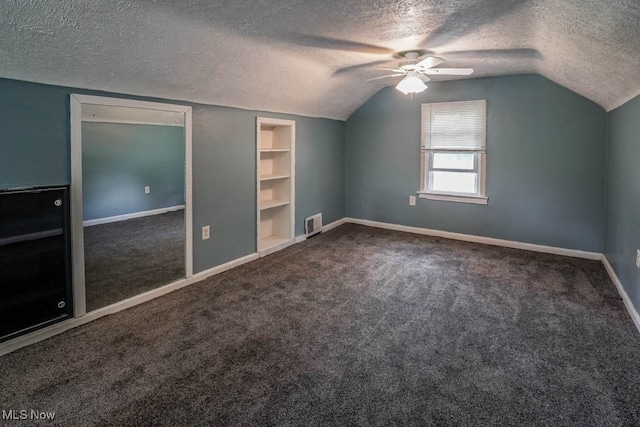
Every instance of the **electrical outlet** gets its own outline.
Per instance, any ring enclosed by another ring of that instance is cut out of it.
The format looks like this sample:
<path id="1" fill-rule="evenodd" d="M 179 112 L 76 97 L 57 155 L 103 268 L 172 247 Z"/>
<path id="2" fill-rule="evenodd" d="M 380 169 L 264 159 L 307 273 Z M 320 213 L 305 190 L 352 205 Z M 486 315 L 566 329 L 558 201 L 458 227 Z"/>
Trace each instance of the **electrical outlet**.
<path id="1" fill-rule="evenodd" d="M 149 194 L 150 192 L 150 188 L 149 186 L 145 186 L 145 188 L 144 189 L 146 194 Z"/>
<path id="2" fill-rule="evenodd" d="M 210 238 L 210 226 L 207 225 L 202 227 L 202 240 L 206 240 Z"/>
<path id="3" fill-rule="evenodd" d="M 416 205 L 416 196 L 410 196 L 409 199 L 409 205 L 414 206 Z"/>
<path id="4" fill-rule="evenodd" d="M 640 250 L 637 250 L 636 259 L 636 265 L 639 269 L 640 267 Z"/>

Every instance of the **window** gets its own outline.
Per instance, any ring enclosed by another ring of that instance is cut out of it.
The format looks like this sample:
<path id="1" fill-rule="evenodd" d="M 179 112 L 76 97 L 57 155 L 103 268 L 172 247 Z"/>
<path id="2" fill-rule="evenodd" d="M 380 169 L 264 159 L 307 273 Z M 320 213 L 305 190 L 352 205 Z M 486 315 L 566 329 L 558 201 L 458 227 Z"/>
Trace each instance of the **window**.
<path id="1" fill-rule="evenodd" d="M 422 169 L 419 196 L 427 199 L 486 204 L 488 199 L 485 195 L 486 135 L 486 100 L 472 101 L 422 104 L 422 126 L 421 159 Z"/>

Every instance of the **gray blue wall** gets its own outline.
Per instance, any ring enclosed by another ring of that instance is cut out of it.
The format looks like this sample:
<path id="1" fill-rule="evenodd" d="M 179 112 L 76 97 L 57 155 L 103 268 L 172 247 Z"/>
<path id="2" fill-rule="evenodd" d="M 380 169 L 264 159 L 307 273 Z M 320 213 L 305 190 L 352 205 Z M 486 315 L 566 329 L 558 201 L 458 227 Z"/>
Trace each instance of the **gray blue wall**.
<path id="1" fill-rule="evenodd" d="M 344 122 L 332 120 L 266 113 L 224 107 L 163 100 L 0 79 L 0 189 L 21 186 L 68 184 L 70 180 L 70 147 L 69 94 L 77 93 L 174 103 L 193 106 L 194 271 L 198 272 L 246 255 L 256 252 L 256 158 L 255 139 L 256 115 L 296 120 L 297 135 L 296 144 L 296 234 L 302 234 L 302 218 L 322 210 L 326 224 L 344 217 Z M 203 225 L 211 225 L 211 240 L 202 241 L 198 238 Z"/>
<path id="2" fill-rule="evenodd" d="M 346 128 L 346 215 L 352 217 L 571 249 L 603 252 L 606 112 L 596 104 L 536 74 L 503 77 L 432 83 L 427 90 L 411 99 L 391 87 L 382 90 L 366 103 L 348 119 Z M 486 99 L 488 111 L 487 136 L 487 184 L 488 206 L 419 199 L 416 206 L 409 206 L 407 199 L 419 189 L 420 175 L 420 103 L 469 100 Z"/>
<path id="3" fill-rule="evenodd" d="M 637 311 L 640 311 L 640 272 L 635 264 L 636 250 L 640 248 L 640 96 L 609 113 L 607 168 L 606 232 L 605 237 L 604 253 L 633 303 Z"/>
<path id="4" fill-rule="evenodd" d="M 303 218 L 322 211 L 325 224 L 344 218 L 344 122 L 271 113 L 249 111 L 223 107 L 194 105 L 193 116 L 194 225 L 196 231 L 206 224 L 211 224 L 211 239 L 204 241 L 195 238 L 194 251 L 194 265 L 216 265 L 255 252 L 256 224 L 256 116 L 296 120 L 296 235 L 303 235 Z M 323 182 L 315 182 L 317 177 L 322 177 Z"/>
<path id="5" fill-rule="evenodd" d="M 89 220 L 158 209 L 185 204 L 185 147 L 183 127 L 140 124 L 103 123 L 84 122 L 82 125 L 83 209 L 84 220 Z M 150 193 L 144 193 L 145 186 L 150 186 Z"/>
<path id="6" fill-rule="evenodd" d="M 164 100 L 193 106 L 194 237 L 203 225 L 211 224 L 211 240 L 194 239 L 195 272 L 201 271 L 255 251 L 255 119 L 256 115 L 297 120 L 296 235 L 303 232 L 302 218 L 321 211 L 326 224 L 347 216 L 595 252 L 602 252 L 604 237 L 606 114 L 599 106 L 539 76 L 525 75 L 429 84 L 429 89 L 412 100 L 391 88 L 383 89 L 344 122 Z M 69 93 L 80 93 L 157 101 L 153 99 L 0 79 L 0 189 L 21 186 L 69 184 Z M 488 99 L 488 123 L 487 206 L 420 200 L 415 208 L 408 205 L 408 196 L 416 193 L 419 183 L 420 102 Z M 638 129 L 632 117 L 639 107 L 636 100 L 610 114 L 609 219 L 607 223 L 607 252 L 625 284 L 638 282 L 633 269 L 625 273 L 617 258 L 630 262 L 620 251 L 622 235 L 638 233 L 637 217 L 622 211 L 616 190 L 634 173 L 633 167 L 610 166 L 632 164 L 631 140 Z M 623 215 L 628 215 L 631 226 L 619 225 Z M 638 243 L 625 243 L 627 252 Z"/>

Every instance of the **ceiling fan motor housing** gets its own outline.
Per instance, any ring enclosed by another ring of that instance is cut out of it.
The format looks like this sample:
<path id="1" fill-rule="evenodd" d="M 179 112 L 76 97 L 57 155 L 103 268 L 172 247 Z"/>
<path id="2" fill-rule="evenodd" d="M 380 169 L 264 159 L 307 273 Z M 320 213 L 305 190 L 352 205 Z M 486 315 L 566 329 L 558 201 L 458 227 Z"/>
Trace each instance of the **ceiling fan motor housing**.
<path id="1" fill-rule="evenodd" d="M 414 70 L 416 67 L 417 61 L 415 60 L 410 60 L 408 61 L 404 61 L 400 62 L 399 67 L 401 70 L 408 71 Z"/>
<path id="2" fill-rule="evenodd" d="M 417 51 L 411 51 L 401 52 L 399 55 L 407 60 L 400 62 L 399 67 L 401 69 L 407 71 L 415 70 L 418 62 L 418 58 L 422 55 L 422 52 L 415 50 Z"/>

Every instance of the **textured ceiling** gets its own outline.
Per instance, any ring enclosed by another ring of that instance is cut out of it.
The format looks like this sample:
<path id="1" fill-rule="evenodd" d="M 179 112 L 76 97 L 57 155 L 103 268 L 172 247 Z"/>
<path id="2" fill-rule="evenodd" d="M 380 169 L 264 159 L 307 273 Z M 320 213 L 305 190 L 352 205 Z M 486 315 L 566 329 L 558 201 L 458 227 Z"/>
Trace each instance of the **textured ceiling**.
<path id="1" fill-rule="evenodd" d="M 319 0 L 133 0 L 123 1 L 83 0 L 13 0 L 0 3 L 0 77 L 276 112 L 345 119 L 383 86 L 398 80 L 365 80 L 383 74 L 360 65 L 384 66 L 387 61 L 395 61 L 391 53 L 417 47 L 447 59 L 445 67 L 474 67 L 474 77 L 536 72 L 600 104 L 609 111 L 640 93 L 640 2 L 636 0 Z"/>

